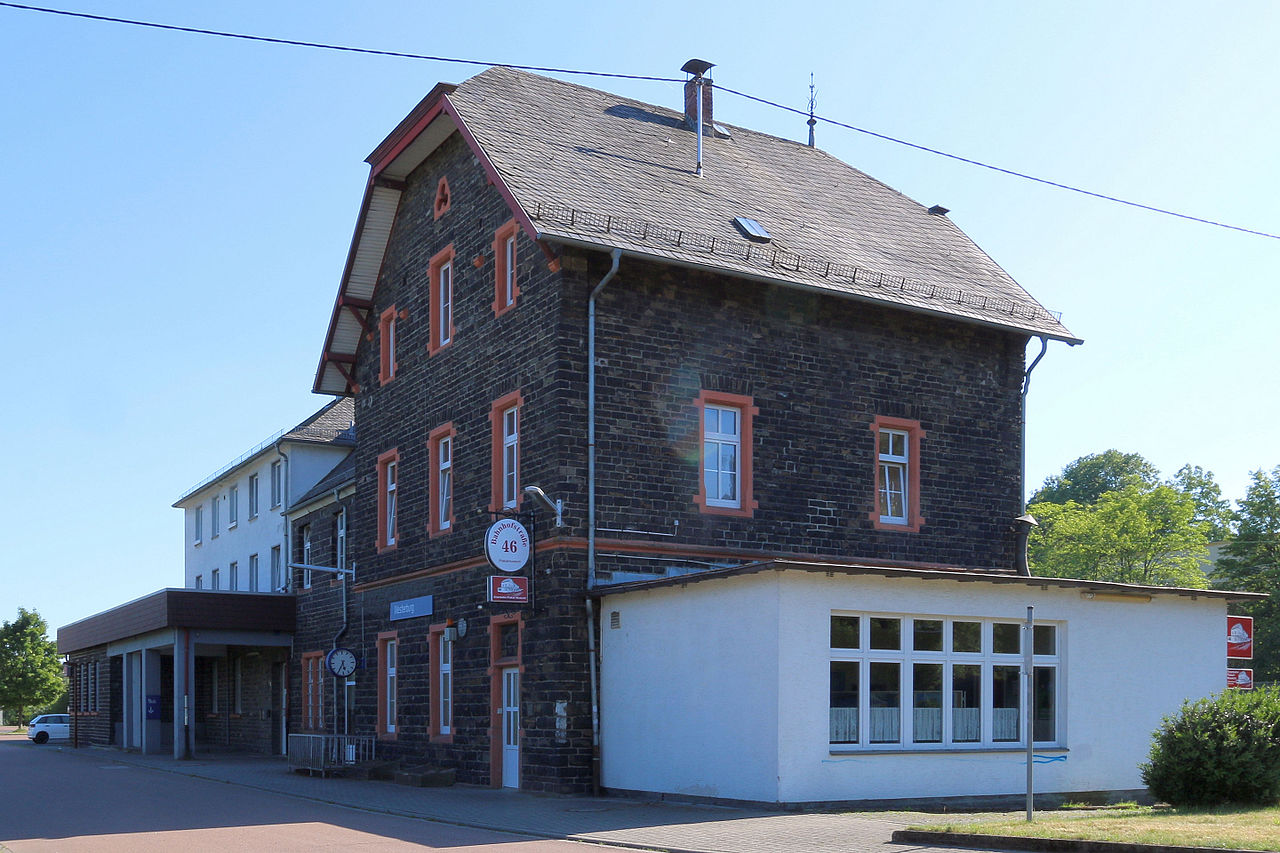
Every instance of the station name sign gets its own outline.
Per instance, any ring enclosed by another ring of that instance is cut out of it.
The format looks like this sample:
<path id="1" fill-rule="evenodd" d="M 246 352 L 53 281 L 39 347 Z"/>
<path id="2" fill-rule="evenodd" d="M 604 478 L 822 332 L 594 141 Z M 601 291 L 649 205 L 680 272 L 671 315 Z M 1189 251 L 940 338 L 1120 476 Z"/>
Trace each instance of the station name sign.
<path id="1" fill-rule="evenodd" d="M 427 595 L 409 599 L 391 602 L 389 617 L 391 621 L 429 615 L 433 614 L 433 595 Z"/>

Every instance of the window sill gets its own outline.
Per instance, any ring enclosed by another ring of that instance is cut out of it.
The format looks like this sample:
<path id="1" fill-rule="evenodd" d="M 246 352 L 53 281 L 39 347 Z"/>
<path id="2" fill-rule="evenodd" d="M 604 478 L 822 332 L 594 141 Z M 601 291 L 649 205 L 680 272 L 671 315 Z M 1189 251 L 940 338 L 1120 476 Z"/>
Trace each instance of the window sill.
<path id="1" fill-rule="evenodd" d="M 235 529 L 238 525 L 238 521 L 233 521 L 228 524 L 228 531 Z"/>
<path id="2" fill-rule="evenodd" d="M 1026 745 L 985 745 L 934 747 L 924 744 L 914 744 L 910 746 L 893 748 L 889 745 L 878 745 L 874 747 L 841 746 L 831 745 L 829 749 L 832 756 L 864 755 L 893 755 L 972 754 L 976 753 L 987 754 L 995 753 L 1026 754 Z M 1036 746 L 1033 751 L 1039 753 L 1069 753 L 1069 747 L 1047 744 L 1042 746 Z"/>

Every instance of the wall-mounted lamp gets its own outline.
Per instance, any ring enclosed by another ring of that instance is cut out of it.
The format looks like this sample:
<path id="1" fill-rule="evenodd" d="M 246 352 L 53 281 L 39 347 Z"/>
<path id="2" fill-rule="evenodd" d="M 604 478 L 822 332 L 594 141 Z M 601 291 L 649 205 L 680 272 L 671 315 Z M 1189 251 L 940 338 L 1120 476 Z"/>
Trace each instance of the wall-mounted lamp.
<path id="1" fill-rule="evenodd" d="M 563 506 L 563 501 L 558 499 L 553 502 L 540 487 L 532 485 L 523 488 L 524 493 L 547 509 L 555 514 L 555 525 L 558 528 L 563 526 L 562 514 Z"/>

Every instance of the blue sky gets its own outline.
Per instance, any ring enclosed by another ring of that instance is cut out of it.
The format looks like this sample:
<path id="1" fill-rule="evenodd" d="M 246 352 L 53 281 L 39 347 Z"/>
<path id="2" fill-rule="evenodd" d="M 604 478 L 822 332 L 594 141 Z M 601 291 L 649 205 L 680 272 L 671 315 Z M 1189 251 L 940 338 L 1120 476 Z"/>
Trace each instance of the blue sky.
<path id="1" fill-rule="evenodd" d="M 0 8 L 0 321 L 12 371 L 0 436 L 8 455 L 0 501 L 0 619 L 33 606 L 55 627 L 182 580 L 181 516 L 170 505 L 185 489 L 273 432 L 300 420 L 325 401 L 309 392 L 368 170 L 362 159 L 436 81 L 462 81 L 479 67 L 242 42 Z M 724 86 L 802 108 L 814 73 L 820 114 L 864 128 L 1098 192 L 1280 234 L 1276 34 L 1280 6 L 1265 2 L 817 3 L 700 2 L 600 3 L 242 2 L 204 3 L 65 0 L 60 9 L 259 35 L 491 61 L 674 77 L 692 56 L 718 63 L 712 76 Z M 1032 488 L 1074 458 L 1111 447 L 1142 453 L 1169 475 L 1187 461 L 1213 470 L 1229 498 L 1242 497 L 1250 471 L 1280 464 L 1274 370 L 1280 359 L 1280 241 L 1172 219 L 1004 176 L 822 124 L 818 145 L 923 203 L 950 207 L 952 219 L 1086 343 L 1077 349 L 1054 343 L 1034 375 L 1029 405 L 1028 482 Z M 802 119 L 722 92 L 716 102 L 717 119 L 801 140 L 808 131 Z M 580 82 L 674 108 L 681 104 L 678 84 L 574 78 Z"/>

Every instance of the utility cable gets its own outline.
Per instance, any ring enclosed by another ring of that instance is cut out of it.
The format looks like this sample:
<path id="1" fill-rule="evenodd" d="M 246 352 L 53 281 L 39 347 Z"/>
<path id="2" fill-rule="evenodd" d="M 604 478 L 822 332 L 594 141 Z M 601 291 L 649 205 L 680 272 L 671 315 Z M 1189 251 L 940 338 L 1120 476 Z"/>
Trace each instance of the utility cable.
<path id="1" fill-rule="evenodd" d="M 1258 236 L 1280 240 L 1280 235 L 1190 215 L 1089 190 L 997 166 L 890 136 L 819 115 L 811 114 L 816 120 L 928 153 L 1044 185 L 1160 214 Z M 809 112 L 715 84 L 715 89 L 798 115 L 809 117 Z"/>
<path id="2" fill-rule="evenodd" d="M 351 53 L 490 67 L 497 66 L 521 70 L 620 79 L 663 82 L 684 82 L 676 78 L 495 62 L 347 46 L 172 25 L 8 2 L 0 0 L 0 7 L 170 31 Z M 1187 214 L 1086 189 L 983 162 L 884 134 L 722 86 L 716 85 L 717 89 L 764 105 L 927 153 L 1043 185 L 1171 217 L 1280 241 L 1280 235 Z"/>
<path id="3" fill-rule="evenodd" d="M 113 23 L 125 24 L 155 29 L 260 42 L 370 55 L 433 61 L 489 67 L 498 66 L 522 70 L 636 80 L 666 82 L 683 82 L 678 78 L 638 75 L 496 62 L 337 45 L 173 25 L 7 2 L 0 2 L 0 7 Z"/>

